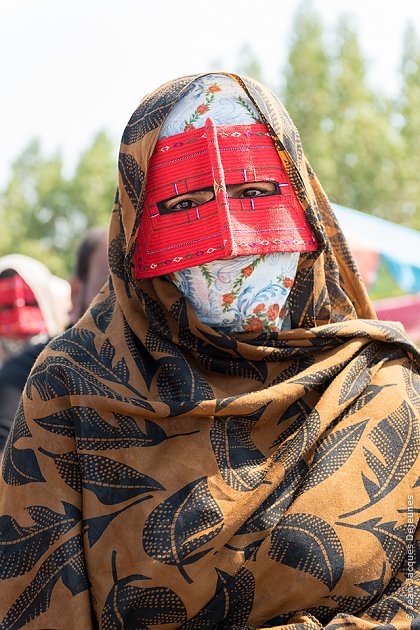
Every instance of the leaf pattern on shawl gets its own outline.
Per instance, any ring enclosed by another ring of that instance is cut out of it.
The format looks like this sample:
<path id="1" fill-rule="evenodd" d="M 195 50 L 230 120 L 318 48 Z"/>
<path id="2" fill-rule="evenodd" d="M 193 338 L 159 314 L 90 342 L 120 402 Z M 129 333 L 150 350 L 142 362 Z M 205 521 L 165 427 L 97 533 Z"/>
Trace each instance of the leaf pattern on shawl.
<path id="1" fill-rule="evenodd" d="M 213 391 L 206 379 L 195 369 L 176 344 L 156 331 L 157 326 L 163 327 L 159 322 L 162 318 L 166 322 L 162 307 L 145 294 L 145 308 L 150 311 L 153 322 L 149 328 L 145 340 L 147 350 L 154 353 L 159 352 L 165 355 L 155 361 L 158 370 L 157 385 L 160 399 L 170 407 L 170 417 L 185 412 L 196 407 L 201 401 L 214 398 Z"/>
<path id="2" fill-rule="evenodd" d="M 384 630 L 390 628 L 390 623 L 401 609 L 407 616 L 408 618 L 412 617 L 411 630 L 418 630 L 418 612 L 420 608 L 420 587 L 417 581 L 420 576 L 416 575 L 414 581 L 407 581 L 403 583 L 399 580 L 394 578 L 389 585 L 386 590 L 383 597 L 376 603 L 369 607 L 368 612 L 370 617 L 384 624 L 383 626 L 376 626 L 376 628 L 383 628 Z"/>
<path id="3" fill-rule="evenodd" d="M 166 440 L 181 436 L 190 435 L 199 431 L 178 434 L 168 435 L 160 425 L 150 420 L 137 420 L 132 417 L 115 413 L 113 414 L 119 426 L 115 426 L 105 421 L 95 410 L 88 407 L 79 407 L 75 406 L 68 410 L 61 411 L 42 418 L 35 419 L 35 423 L 51 433 L 74 437 L 78 450 L 97 451 L 122 449 L 134 447 L 150 447 L 158 445 Z M 144 431 L 140 428 L 144 423 Z"/>
<path id="4" fill-rule="evenodd" d="M 377 342 L 373 342 L 363 349 L 357 357 L 352 363 L 342 385 L 339 398 L 340 405 L 359 395 L 367 387 L 371 380 L 372 374 L 372 368 L 379 363 L 384 361 L 383 343 Z"/>
<path id="5" fill-rule="evenodd" d="M 313 447 L 319 434 L 319 430 L 321 421 L 319 412 L 314 408 L 307 417 L 305 422 L 301 423 L 298 429 L 289 439 L 285 440 L 273 454 L 272 459 L 276 462 L 282 462 L 286 469 L 291 469 L 309 449 Z"/>
<path id="6" fill-rule="evenodd" d="M 167 319 L 167 314 L 160 303 L 155 300 L 144 291 L 136 289 L 136 295 L 143 304 L 145 313 L 150 326 L 148 334 L 153 332 L 157 334 L 161 339 L 172 340 L 172 336 Z M 156 350 L 152 347 L 149 347 L 146 342 L 147 349 Z"/>
<path id="7" fill-rule="evenodd" d="M 101 627 L 105 630 L 122 630 L 126 628 L 132 628 L 138 630 L 147 630 L 151 625 L 180 624 L 186 620 L 186 611 L 183 603 L 176 593 L 167 587 L 158 586 L 146 588 L 134 584 L 141 581 L 151 579 L 140 574 L 133 574 L 118 580 L 116 566 L 116 552 L 112 551 L 112 572 L 114 583 L 107 597 L 101 618 Z"/>
<path id="8" fill-rule="evenodd" d="M 295 416 L 296 416 L 295 420 L 279 433 L 278 437 L 274 441 L 271 446 L 271 448 L 276 448 L 283 443 L 301 427 L 306 421 L 312 410 L 304 401 L 302 398 L 293 402 L 282 415 L 276 425 L 281 425 Z"/>
<path id="9" fill-rule="evenodd" d="M 88 518 L 83 521 L 83 531 L 87 536 L 90 548 L 96 544 L 112 521 L 118 516 L 127 510 L 132 508 L 136 505 L 150 499 L 154 495 L 146 495 L 135 501 L 112 513 Z"/>
<path id="10" fill-rule="evenodd" d="M 288 384 L 300 384 L 304 386 L 305 392 L 314 391 L 322 393 L 347 363 L 347 361 L 343 361 L 327 368 L 318 370 L 315 372 L 290 380 Z"/>
<path id="11" fill-rule="evenodd" d="M 116 299 L 115 293 L 112 290 L 107 297 L 102 301 L 96 304 L 90 309 L 90 313 L 94 321 L 97 328 L 104 334 L 112 320 L 114 314 Z"/>
<path id="12" fill-rule="evenodd" d="M 213 371 L 225 374 L 228 376 L 236 376 L 244 378 L 251 378 L 263 384 L 267 378 L 268 370 L 267 365 L 265 361 L 253 361 L 245 359 L 239 355 L 237 348 L 237 343 L 236 339 L 221 332 L 217 334 L 212 334 L 207 331 L 200 330 L 200 334 L 209 340 L 210 344 L 206 344 L 199 340 L 197 347 L 197 358 L 201 365 L 207 370 Z"/>
<path id="13" fill-rule="evenodd" d="M 101 396 L 105 398 L 127 402 L 136 407 L 152 411 L 151 405 L 141 398 L 121 395 L 101 381 L 89 371 L 77 366 L 64 356 L 48 356 L 40 365 L 33 369 L 26 385 L 26 393 L 29 400 L 33 400 L 33 388 L 37 391 L 42 401 L 48 401 L 60 397 L 68 397 L 70 393 L 77 396 Z"/>
<path id="14" fill-rule="evenodd" d="M 260 484 L 269 467 L 269 463 L 264 455 L 255 445 L 251 438 L 251 432 L 254 425 L 259 421 L 267 407 L 267 403 L 248 416 L 219 416 L 213 418 L 210 431 L 210 439 L 222 479 L 231 487 L 237 491 L 244 492 L 252 490 Z"/>
<path id="15" fill-rule="evenodd" d="M 270 547 L 268 553 L 271 559 L 310 574 L 321 581 L 331 590 L 335 587 L 344 570 L 344 555 L 340 541 L 334 529 L 322 519 L 314 515 L 298 513 L 286 515 L 272 532 Z"/>
<path id="16" fill-rule="evenodd" d="M 246 534 L 263 531 L 272 528 L 279 523 L 280 519 L 292 503 L 295 492 L 308 470 L 308 466 L 302 458 L 295 467 L 288 471 L 281 483 L 275 489 L 261 504 L 257 509 L 241 526 L 237 531 L 235 535 Z"/>
<path id="17" fill-rule="evenodd" d="M 404 363 L 402 369 L 405 386 L 406 391 L 409 399 L 412 404 L 414 409 L 420 409 L 420 375 L 415 372 L 408 363 Z"/>
<path id="18" fill-rule="evenodd" d="M 124 261 L 125 241 L 124 237 L 123 232 L 116 235 L 109 245 L 108 256 L 109 264 L 111 272 L 118 278 L 122 280 L 126 281 L 124 270 Z"/>
<path id="19" fill-rule="evenodd" d="M 209 630 L 215 628 L 219 630 L 227 630 L 235 628 L 248 628 L 247 621 L 253 605 L 255 586 L 255 580 L 253 574 L 243 566 L 233 577 L 220 569 L 216 569 L 218 578 L 217 581 L 216 592 L 209 604 L 183 626 L 183 630 Z"/>
<path id="20" fill-rule="evenodd" d="M 122 463 L 106 457 L 88 454 L 79 453 L 72 451 L 62 454 L 53 454 L 40 447 L 41 452 L 54 460 L 57 470 L 64 482 L 76 491 L 81 493 L 82 487 L 93 492 L 101 503 L 109 505 L 120 503 L 144 493 L 164 490 L 163 486 L 155 480 L 133 468 Z"/>
<path id="21" fill-rule="evenodd" d="M 9 515 L 0 516 L 0 580 L 5 580 L 24 574 L 32 569 L 45 552 L 64 534 L 73 528 L 81 519 L 81 512 L 73 505 L 63 501 L 64 513 L 56 512 L 47 507 L 38 505 L 30 506 L 26 508 L 35 525 L 27 526 L 20 526 L 18 522 Z"/>
<path id="22" fill-rule="evenodd" d="M 73 596 L 89 588 L 86 578 L 81 535 L 77 535 L 64 543 L 52 552 L 43 563 L 34 578 L 13 604 L 0 624 L 1 630 L 17 630 L 35 619 L 49 608 L 53 589 L 60 577 Z"/>
<path id="23" fill-rule="evenodd" d="M 268 373 L 266 361 L 252 361 L 242 358 L 237 352 L 237 340 L 222 333 L 217 336 L 208 332 L 201 331 L 204 336 L 211 341 L 215 341 L 216 345 L 205 342 L 191 333 L 188 316 L 187 301 L 183 296 L 173 304 L 170 311 L 180 326 L 179 339 L 180 345 L 193 352 L 201 366 L 208 371 L 218 372 L 227 375 L 253 379 L 264 384 Z M 232 350 L 236 356 L 232 357 Z"/>
<path id="24" fill-rule="evenodd" d="M 223 528 L 223 515 L 221 509 L 212 496 L 208 487 L 207 478 L 200 478 L 190 483 L 182 488 L 156 507 L 147 518 L 143 532 L 143 546 L 146 553 L 157 561 L 176 566 L 184 578 L 189 583 L 193 582 L 185 571 L 184 566 L 193 563 L 208 553 L 212 548 L 197 551 L 216 537 Z"/>
<path id="25" fill-rule="evenodd" d="M 16 416 L 5 448 L 2 466 L 2 477 L 7 485 L 20 486 L 36 482 L 46 482 L 41 472 L 35 452 L 31 449 L 27 448 L 21 449 L 15 447 L 16 442 L 21 438 L 33 437 L 25 421 L 22 399 L 19 404 Z"/>
<path id="26" fill-rule="evenodd" d="M 120 175 L 126 192 L 134 208 L 135 212 L 140 208 L 142 192 L 145 176 L 143 171 L 138 164 L 132 155 L 120 152 L 118 166 Z"/>
<path id="27" fill-rule="evenodd" d="M 336 524 L 344 527 L 367 531 L 374 535 L 379 541 L 384 550 L 394 575 L 407 553 L 407 526 L 400 526 L 396 527 L 396 521 L 382 522 L 382 517 L 376 517 L 356 525 L 337 522 Z"/>
<path id="28" fill-rule="evenodd" d="M 147 350 L 139 341 L 132 332 L 127 322 L 124 317 L 124 337 L 129 352 L 137 367 L 139 372 L 149 390 L 152 382 L 152 381 L 156 373 L 157 367 L 156 363 Z"/>
<path id="29" fill-rule="evenodd" d="M 94 343 L 96 337 L 94 333 L 86 329 L 72 328 L 58 339 L 51 342 L 50 346 L 52 350 L 58 350 L 61 352 L 66 352 L 77 364 L 93 373 L 101 379 L 117 384 L 121 384 L 141 399 L 146 397 L 135 389 L 130 383 L 130 373 L 124 358 L 120 359 L 117 363 L 113 364 L 115 356 L 115 348 L 107 338 L 103 343 L 99 353 Z"/>
<path id="30" fill-rule="evenodd" d="M 125 129 L 122 139 L 122 143 L 128 145 L 139 141 L 150 131 L 161 125 L 167 115 L 179 98 L 179 92 L 194 78 L 193 75 L 177 79 L 170 84 L 166 90 L 158 95 L 154 93 L 145 97 L 140 105 L 132 115 Z"/>
<path id="31" fill-rule="evenodd" d="M 362 480 L 370 501 L 361 507 L 341 515 L 340 518 L 346 518 L 361 512 L 376 503 L 395 488 L 413 465 L 417 457 L 420 443 L 419 431 L 415 416 L 408 404 L 404 401 L 397 410 L 379 422 L 369 435 L 371 441 L 381 455 L 381 459 L 372 451 L 364 447 L 365 459 L 376 480 L 374 481 L 362 472 Z"/>
<path id="32" fill-rule="evenodd" d="M 332 475 L 343 466 L 351 455 L 357 445 L 366 426 L 368 420 L 366 420 L 337 431 L 329 433 L 325 438 L 320 441 L 315 451 L 314 459 L 312 461 L 308 475 L 298 493 L 297 497 L 310 489 L 314 487 Z"/>
<path id="33" fill-rule="evenodd" d="M 357 613 L 367 608 L 368 604 L 384 591 L 384 582 L 387 564 L 384 562 L 382 566 L 381 573 L 378 578 L 359 583 L 353 585 L 369 594 L 358 597 L 353 595 L 349 596 L 343 595 L 332 595 L 323 597 L 323 600 L 334 602 L 334 606 L 318 606 L 307 610 L 307 612 L 313 615 L 323 623 L 323 627 L 331 629 L 336 625 L 333 623 L 329 624 L 330 620 L 335 620 L 338 612 L 344 615 L 357 615 Z M 340 623 L 337 627 L 341 627 Z"/>

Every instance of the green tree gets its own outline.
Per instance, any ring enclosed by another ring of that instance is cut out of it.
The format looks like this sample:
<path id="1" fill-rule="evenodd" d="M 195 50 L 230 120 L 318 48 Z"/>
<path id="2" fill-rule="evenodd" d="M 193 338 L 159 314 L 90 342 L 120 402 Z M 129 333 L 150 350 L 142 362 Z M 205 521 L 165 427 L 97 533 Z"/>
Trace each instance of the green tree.
<path id="1" fill-rule="evenodd" d="M 49 158 L 43 155 L 39 141 L 35 139 L 26 147 L 13 164 L 11 177 L 5 189 L 0 195 L 0 217 L 5 228 L 0 233 L 0 255 L 12 253 L 23 253 L 44 262 L 52 272 L 64 277 L 70 274 L 73 266 L 76 243 L 89 226 L 107 224 L 111 213 L 117 180 L 115 164 L 116 160 L 112 142 L 103 131 L 94 138 L 92 145 L 84 151 L 72 177 L 64 177 L 62 156 L 58 153 Z"/>
<path id="2" fill-rule="evenodd" d="M 331 198 L 338 203 L 394 220 L 395 181 L 398 162 L 401 156 L 401 148 L 399 136 L 391 124 L 391 103 L 368 87 L 366 77 L 366 64 L 361 51 L 356 31 L 348 17 L 342 17 L 337 25 L 337 50 L 333 64 L 332 81 L 333 95 L 331 103 L 331 118 L 333 122 L 331 133 L 331 159 L 334 165 L 333 179 L 328 182 L 328 192 Z"/>
<path id="3" fill-rule="evenodd" d="M 330 131 L 333 125 L 330 113 L 331 107 L 331 86 L 330 82 L 331 62 L 324 40 L 325 36 L 323 26 L 318 15 L 313 8 L 310 0 L 304 0 L 298 10 L 292 28 L 292 36 L 288 58 L 284 74 L 284 83 L 281 90 L 284 103 L 301 136 L 304 151 L 319 177 L 321 182 L 329 182 L 332 178 L 332 163 L 330 145 Z"/>
<path id="4" fill-rule="evenodd" d="M 420 134 L 420 41 L 413 27 L 409 25 L 406 30 L 404 40 L 402 61 L 401 65 L 402 85 L 401 95 L 397 104 L 397 110 L 401 117 L 401 135 L 403 146 L 403 158 L 400 163 L 399 191 L 396 200 L 396 206 L 404 224 L 420 230 L 420 146 L 419 142 Z"/>

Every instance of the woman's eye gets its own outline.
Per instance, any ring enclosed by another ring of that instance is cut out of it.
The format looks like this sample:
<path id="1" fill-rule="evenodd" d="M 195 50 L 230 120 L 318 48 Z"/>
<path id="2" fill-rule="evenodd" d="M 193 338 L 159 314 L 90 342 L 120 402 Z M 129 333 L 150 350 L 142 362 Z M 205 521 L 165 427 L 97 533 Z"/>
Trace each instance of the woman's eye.
<path id="1" fill-rule="evenodd" d="M 157 203 L 160 214 L 169 214 L 173 212 L 188 210 L 202 205 L 215 198 L 213 188 L 205 188 L 180 195 L 166 200 L 160 201 Z"/>
<path id="2" fill-rule="evenodd" d="M 194 200 L 190 199 L 184 199 L 167 208 L 169 212 L 170 211 L 186 210 L 197 206 L 197 204 Z"/>
<path id="3" fill-rule="evenodd" d="M 249 188 L 243 191 L 241 196 L 244 198 L 251 198 L 259 196 L 266 196 L 272 194 L 272 192 L 265 190 L 260 190 L 256 188 Z"/>

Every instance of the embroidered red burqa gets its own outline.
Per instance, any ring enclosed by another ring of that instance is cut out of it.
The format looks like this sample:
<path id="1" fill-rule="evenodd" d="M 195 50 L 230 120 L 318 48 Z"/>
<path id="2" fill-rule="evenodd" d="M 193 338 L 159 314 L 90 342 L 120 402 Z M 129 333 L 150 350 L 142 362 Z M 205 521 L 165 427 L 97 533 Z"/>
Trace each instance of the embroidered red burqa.
<path id="1" fill-rule="evenodd" d="M 366 292 L 327 199 L 303 153 L 297 132 L 278 100 L 253 80 L 235 77 L 255 103 L 272 137 L 320 246 L 317 252 L 303 253 L 290 299 L 292 330 L 281 333 L 223 335 L 201 323 L 174 285 L 164 278 L 133 280 L 133 251 L 141 213 L 147 167 L 163 120 L 194 76 L 171 82 L 144 99 L 128 124 L 121 144 L 119 192 L 111 221 L 109 253 L 112 281 L 77 325 L 48 345 L 31 374 L 4 457 L 1 488 L 0 628 L 10 630 L 21 627 L 65 630 L 161 628 L 210 629 L 281 628 L 300 629 L 419 628 L 419 582 L 414 570 L 413 535 L 419 512 L 415 505 L 418 468 L 418 382 L 415 371 L 416 351 L 397 325 L 376 321 Z"/>

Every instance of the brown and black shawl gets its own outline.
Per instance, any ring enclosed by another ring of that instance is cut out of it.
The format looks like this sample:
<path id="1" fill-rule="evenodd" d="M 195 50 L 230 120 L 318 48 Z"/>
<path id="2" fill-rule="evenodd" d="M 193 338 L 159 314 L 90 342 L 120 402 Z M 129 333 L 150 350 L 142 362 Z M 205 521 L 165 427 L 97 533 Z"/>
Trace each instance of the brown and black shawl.
<path id="1" fill-rule="evenodd" d="M 416 558 L 414 532 L 420 511 L 416 503 L 419 399 L 416 351 L 398 325 L 377 321 L 347 245 L 320 184 L 304 156 L 297 131 L 279 101 L 255 81 L 230 75 L 242 85 L 265 121 L 320 245 L 319 251 L 302 255 L 290 301 L 292 330 L 269 334 L 243 333 L 228 337 L 201 323 L 174 285 L 163 277 L 134 281 L 132 255 L 141 213 L 148 163 L 164 119 L 194 77 L 186 77 L 167 84 L 144 99 L 124 131 L 119 160 L 119 189 L 111 221 L 109 246 L 110 282 L 76 326 L 51 342 L 32 370 L 4 456 L 0 494 L 0 629 L 91 629 L 183 628 L 189 630 L 277 628 L 298 630 L 409 629 L 419 628 L 419 576 L 413 571 Z"/>

